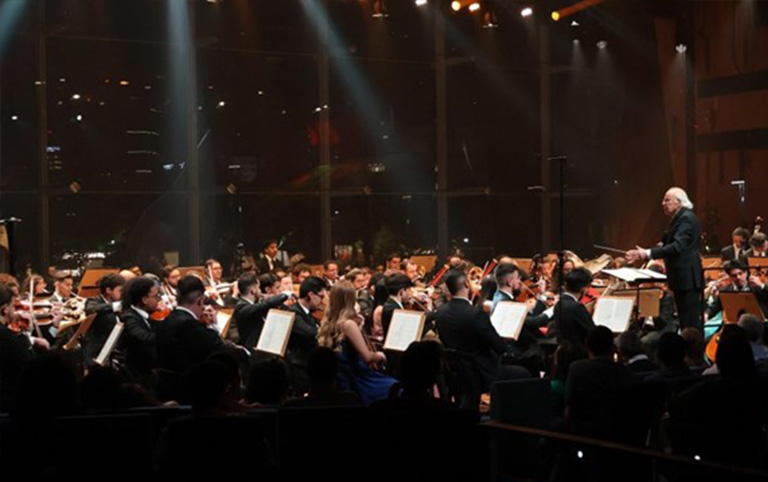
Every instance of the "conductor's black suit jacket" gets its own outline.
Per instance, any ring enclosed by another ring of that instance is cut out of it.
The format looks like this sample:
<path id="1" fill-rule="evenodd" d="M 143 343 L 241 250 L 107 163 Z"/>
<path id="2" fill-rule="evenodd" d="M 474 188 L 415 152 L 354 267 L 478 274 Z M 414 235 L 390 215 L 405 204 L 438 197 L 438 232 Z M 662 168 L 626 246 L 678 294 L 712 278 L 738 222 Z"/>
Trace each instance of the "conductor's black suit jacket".
<path id="1" fill-rule="evenodd" d="M 663 246 L 651 248 L 651 259 L 665 259 L 667 279 L 669 287 L 674 292 L 678 291 L 701 290 L 704 284 L 702 267 L 700 255 L 700 239 L 701 231 L 700 224 L 692 210 L 685 208 L 680 208 L 672 218 L 662 240 Z"/>

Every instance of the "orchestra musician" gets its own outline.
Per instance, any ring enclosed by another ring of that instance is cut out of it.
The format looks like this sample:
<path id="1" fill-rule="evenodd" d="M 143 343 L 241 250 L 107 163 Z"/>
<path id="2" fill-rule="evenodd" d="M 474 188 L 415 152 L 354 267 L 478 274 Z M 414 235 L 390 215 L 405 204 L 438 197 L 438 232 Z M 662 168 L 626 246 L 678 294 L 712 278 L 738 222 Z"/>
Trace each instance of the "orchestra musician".
<path id="1" fill-rule="evenodd" d="M 120 340 L 120 350 L 125 356 L 125 371 L 132 380 L 142 385 L 149 390 L 155 390 L 155 377 L 153 371 L 157 365 L 157 342 L 156 327 L 158 323 L 151 320 L 150 316 L 157 308 L 161 298 L 158 284 L 148 277 L 140 276 L 127 281 L 123 288 L 122 310 L 121 321 L 125 324 Z"/>
<path id="2" fill-rule="evenodd" d="M 83 340 L 82 340 L 87 360 L 95 360 L 99 354 L 117 322 L 117 315 L 120 310 L 120 303 L 123 287 L 126 282 L 123 277 L 118 274 L 111 273 L 103 276 L 98 282 L 99 296 L 87 299 L 85 305 L 85 315 L 97 314 Z"/>
<path id="3" fill-rule="evenodd" d="M 294 393 L 303 394 L 310 389 L 309 377 L 307 373 L 307 366 L 310 355 L 317 345 L 317 337 L 319 329 L 319 325 L 312 313 L 323 309 L 327 292 L 328 286 L 322 278 L 310 276 L 301 283 L 298 300 L 290 309 L 295 315 L 294 322 L 286 353 L 286 360 L 289 366 Z"/>
<path id="4" fill-rule="evenodd" d="M 194 366 L 206 360 L 209 356 L 217 351 L 225 349 L 227 345 L 222 339 L 217 331 L 208 327 L 210 321 L 204 316 L 205 306 L 205 287 L 201 280 L 195 276 L 187 275 L 180 279 L 178 285 L 177 307 L 157 326 L 157 343 L 158 367 L 181 373 L 185 373 Z"/>
<path id="5" fill-rule="evenodd" d="M 278 241 L 275 239 L 270 239 L 265 244 L 256 265 L 257 268 L 260 274 L 269 273 L 286 268 L 280 260 L 278 260 Z"/>
<path id="6" fill-rule="evenodd" d="M 221 263 L 215 259 L 211 258 L 205 262 L 206 271 L 206 275 L 203 281 L 206 288 L 206 296 L 220 306 L 234 306 L 236 300 L 232 293 L 232 289 L 236 283 L 225 283 L 223 279 L 223 269 Z"/>
<path id="7" fill-rule="evenodd" d="M 713 301 L 707 306 L 707 314 L 710 319 L 717 315 L 723 309 L 719 294 L 723 292 L 752 292 L 757 299 L 763 314 L 768 315 L 768 290 L 758 276 L 749 276 L 749 269 L 746 263 L 740 260 L 729 261 L 725 266 L 724 269 L 728 277 L 726 280 L 715 280 L 711 282 L 710 290 Z"/>
<path id="8" fill-rule="evenodd" d="M 445 277 L 445 284 L 452 298 L 438 309 L 435 317 L 437 330 L 441 340 L 445 347 L 469 354 L 476 362 L 482 375 L 483 391 L 487 391 L 498 376 L 500 356 L 509 349 L 506 341 L 500 337 L 491 324 L 489 315 L 481 309 L 474 308 L 469 299 L 470 287 L 468 277 L 464 272 L 457 270 L 450 270 Z"/>
<path id="9" fill-rule="evenodd" d="M 333 260 L 328 260 L 323 264 L 324 272 L 323 277 L 328 286 L 332 286 L 338 281 L 339 275 L 339 266 L 337 262 Z"/>
<path id="10" fill-rule="evenodd" d="M 699 222 L 693 211 L 693 205 L 685 191 L 678 187 L 672 187 L 665 193 L 662 203 L 663 212 L 671 218 L 668 228 L 663 237 L 661 246 L 648 249 L 638 247 L 625 253 L 629 263 L 657 259 L 664 259 L 667 272 L 668 285 L 674 296 L 681 328 L 693 327 L 703 330 L 702 291 L 704 287 L 703 273 L 700 254 L 700 246 L 701 230 Z"/>
<path id="11" fill-rule="evenodd" d="M 732 232 L 732 244 L 723 248 L 721 251 L 721 258 L 723 262 L 746 259 L 746 253 L 748 250 L 748 241 L 750 237 L 750 233 L 746 228 L 738 227 Z"/>
<path id="12" fill-rule="evenodd" d="M 400 270 L 401 260 L 402 262 L 402 256 L 398 253 L 393 252 L 388 256 L 387 261 L 386 270 Z"/>
<path id="13" fill-rule="evenodd" d="M 388 299 L 383 306 L 382 315 L 382 323 L 383 335 L 385 338 L 395 310 L 400 309 L 405 309 L 405 304 L 414 301 L 418 304 L 422 305 L 427 313 L 424 331 L 428 331 L 433 326 L 434 316 L 432 301 L 429 297 L 425 297 L 420 301 L 415 299 L 409 290 L 414 286 L 412 281 L 402 271 L 388 275 L 385 279 L 385 285 L 389 295 Z"/>
<path id="14" fill-rule="evenodd" d="M 294 283 L 300 284 L 307 278 L 312 275 L 311 268 L 310 266 L 304 263 L 298 263 L 291 271 Z"/>
<path id="15" fill-rule="evenodd" d="M 175 306 L 176 304 L 177 291 L 178 283 L 181 277 L 180 271 L 177 266 L 169 265 L 163 268 L 162 273 L 162 278 L 161 293 L 164 299 L 169 306 Z"/>
<path id="16" fill-rule="evenodd" d="M 768 237 L 765 233 L 761 232 L 757 232 L 752 235 L 749 241 L 750 247 L 745 253 L 745 257 L 757 257 L 764 258 L 768 256 Z"/>
<path id="17" fill-rule="evenodd" d="M 51 301 L 62 304 L 75 296 L 73 292 L 74 279 L 71 271 L 65 270 L 63 271 L 58 271 L 54 277 L 54 291 L 51 297 Z"/>
<path id="18" fill-rule="evenodd" d="M 555 305 L 553 320 L 557 341 L 560 345 L 565 341 L 569 342 L 573 348 L 576 357 L 581 358 L 585 357 L 587 353 L 586 346 L 586 338 L 595 327 L 593 320 L 586 308 L 580 301 L 592 281 L 592 274 L 586 268 L 576 268 L 565 278 L 564 291 L 559 303 Z"/>
<path id="19" fill-rule="evenodd" d="M 15 318 L 14 303 L 14 293 L 8 285 L 0 282 L 0 408 L 0 412 L 8 412 L 14 408 L 16 396 L 25 367 L 35 356 L 29 337 L 10 330 L 9 325 Z"/>
<path id="20" fill-rule="evenodd" d="M 291 295 L 291 291 L 284 292 L 273 296 L 262 296 L 259 277 L 252 273 L 245 273 L 238 280 L 238 286 L 239 296 L 233 312 L 233 319 L 239 335 L 239 344 L 250 351 L 257 343 L 261 333 L 267 313 L 271 309 L 280 307 Z"/>

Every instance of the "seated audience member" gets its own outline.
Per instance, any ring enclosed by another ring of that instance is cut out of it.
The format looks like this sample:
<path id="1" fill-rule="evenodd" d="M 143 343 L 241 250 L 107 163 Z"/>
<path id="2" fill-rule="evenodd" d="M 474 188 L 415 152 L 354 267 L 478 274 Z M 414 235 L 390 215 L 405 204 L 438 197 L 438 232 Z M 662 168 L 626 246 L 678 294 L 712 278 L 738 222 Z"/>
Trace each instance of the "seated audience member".
<path id="1" fill-rule="evenodd" d="M 725 324 L 718 343 L 716 354 L 716 363 L 704 371 L 701 375 L 720 375 L 723 380 L 739 380 L 752 379 L 756 372 L 755 360 L 747 331 L 738 324 Z"/>
<path id="2" fill-rule="evenodd" d="M 272 359 L 255 363 L 251 368 L 246 389 L 246 402 L 253 405 L 260 406 L 279 406 L 284 402 L 288 395 L 289 390 L 288 377 L 288 373 L 285 364 L 279 359 Z"/>
<path id="3" fill-rule="evenodd" d="M 79 409 L 78 392 L 78 379 L 81 375 L 75 366 L 59 353 L 48 352 L 29 362 L 19 383 L 16 404 L 11 413 L 13 417 L 44 424 L 56 417 L 73 414 Z"/>
<path id="4" fill-rule="evenodd" d="M 768 348 L 763 341 L 764 333 L 764 328 L 763 323 L 757 316 L 750 314 L 743 314 L 739 319 L 738 324 L 745 332 L 749 341 L 755 363 L 764 363 L 768 361 Z"/>
<path id="5" fill-rule="evenodd" d="M 553 360 L 551 370 L 550 386 L 557 399 L 559 406 L 564 410 L 565 388 L 569 370 L 572 363 L 579 359 L 576 354 L 570 342 L 565 341 L 557 347 L 553 355 Z"/>
<path id="6" fill-rule="evenodd" d="M 647 380 L 659 380 L 690 377 L 695 376 L 685 362 L 686 350 L 686 342 L 679 334 L 669 332 L 663 334 L 659 341 L 657 357 L 660 367 L 659 372 Z"/>
<path id="7" fill-rule="evenodd" d="M 686 343 L 685 360 L 685 364 L 691 368 L 703 367 L 707 365 L 704 356 L 704 341 L 702 332 L 694 327 L 687 327 L 682 330 L 681 335 Z"/>
<path id="8" fill-rule="evenodd" d="M 384 407 L 406 409 L 436 409 L 447 408 L 451 405 L 434 396 L 434 388 L 438 381 L 441 371 L 441 348 L 439 344 L 433 341 L 413 342 L 403 354 L 401 364 L 401 380 L 392 387 L 388 399 L 376 403 L 377 407 Z"/>
<path id="9" fill-rule="evenodd" d="M 580 435 L 601 437 L 610 433 L 611 424 L 616 413 L 620 392 L 634 383 L 634 376 L 625 366 L 613 361 L 614 349 L 613 335 L 609 329 L 603 326 L 598 326 L 591 331 L 586 341 L 588 359 L 575 361 L 570 367 L 566 387 L 566 419 L 570 424 L 572 432 Z"/>
<path id="10" fill-rule="evenodd" d="M 304 397 L 287 400 L 283 406 L 288 407 L 310 407 L 356 405 L 362 403 L 359 397 L 352 392 L 339 389 L 337 383 L 338 360 L 334 351 L 326 347 L 317 347 L 309 356 L 307 370 L 311 387 L 309 393 Z"/>
<path id="11" fill-rule="evenodd" d="M 651 372 L 658 370 L 658 366 L 650 360 L 644 350 L 640 339 L 635 331 L 625 331 L 618 336 L 618 350 L 619 358 L 631 372 L 635 374 Z"/>
<path id="12" fill-rule="evenodd" d="M 194 416 L 207 416 L 222 415 L 228 413 L 227 409 L 230 405 L 227 399 L 227 395 L 230 391 L 231 380 L 229 371 L 224 363 L 216 360 L 208 360 L 194 366 L 187 371 L 184 377 L 183 382 L 186 400 L 192 407 Z"/>

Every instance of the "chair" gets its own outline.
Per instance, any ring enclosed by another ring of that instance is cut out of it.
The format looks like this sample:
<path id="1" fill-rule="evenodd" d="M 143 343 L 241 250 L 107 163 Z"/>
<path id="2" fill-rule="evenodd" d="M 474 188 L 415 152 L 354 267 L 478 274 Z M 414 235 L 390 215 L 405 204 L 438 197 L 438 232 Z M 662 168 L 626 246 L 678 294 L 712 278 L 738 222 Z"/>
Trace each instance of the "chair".
<path id="1" fill-rule="evenodd" d="M 480 402 L 480 397 L 483 391 L 483 378 L 479 367 L 477 363 L 469 354 L 453 349 L 443 349 L 443 363 L 447 392 L 443 398 L 454 401 L 460 408 L 477 410 Z"/>

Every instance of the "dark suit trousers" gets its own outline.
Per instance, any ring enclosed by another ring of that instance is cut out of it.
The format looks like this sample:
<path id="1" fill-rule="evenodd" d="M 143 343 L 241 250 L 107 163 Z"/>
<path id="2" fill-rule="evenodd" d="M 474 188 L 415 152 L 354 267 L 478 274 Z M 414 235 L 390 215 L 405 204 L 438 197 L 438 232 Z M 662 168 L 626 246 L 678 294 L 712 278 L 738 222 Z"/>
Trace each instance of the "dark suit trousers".
<path id="1" fill-rule="evenodd" d="M 681 329 L 689 327 L 694 327 L 698 329 L 703 333 L 703 323 L 702 319 L 703 307 L 703 294 L 701 290 L 679 290 L 673 292 Z"/>

